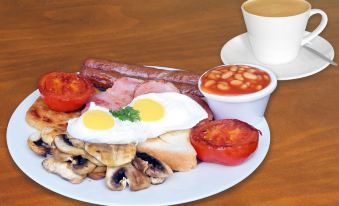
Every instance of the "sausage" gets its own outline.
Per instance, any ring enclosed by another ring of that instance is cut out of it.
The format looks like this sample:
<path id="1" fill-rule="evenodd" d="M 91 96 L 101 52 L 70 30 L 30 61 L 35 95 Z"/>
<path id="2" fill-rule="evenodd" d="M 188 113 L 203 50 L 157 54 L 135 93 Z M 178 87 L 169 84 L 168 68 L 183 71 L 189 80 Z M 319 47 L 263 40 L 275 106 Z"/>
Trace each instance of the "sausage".
<path id="1" fill-rule="evenodd" d="M 126 76 L 137 78 L 147 79 L 162 80 L 179 83 L 184 83 L 188 84 L 197 85 L 200 75 L 187 71 L 177 70 L 173 71 L 169 70 L 163 70 L 155 68 L 138 65 L 127 64 L 118 62 L 114 62 L 106 60 L 90 58 L 84 61 L 84 67 L 92 68 L 101 70 L 106 71 L 114 71 Z"/>
<path id="2" fill-rule="evenodd" d="M 100 89 L 105 90 L 112 87 L 116 79 L 123 77 L 123 76 L 116 72 L 112 72 L 104 71 L 87 67 L 84 67 L 80 73 L 80 74 L 90 80 L 94 85 L 96 87 Z"/>
<path id="3" fill-rule="evenodd" d="M 88 67 L 84 67 L 81 72 L 81 76 L 82 75 L 91 81 L 94 85 L 96 87 L 103 90 L 112 87 L 116 79 L 123 77 L 127 77 L 127 75 L 123 75 L 117 72 L 113 71 L 106 71 Z M 202 97 L 203 96 L 199 90 L 197 85 L 188 84 L 184 83 L 179 83 L 168 81 L 175 85 L 181 93 L 185 94 L 189 94 Z M 138 79 L 142 79 L 144 78 L 140 78 Z"/>
<path id="4" fill-rule="evenodd" d="M 189 94 L 200 97 L 203 97 L 203 95 L 198 88 L 198 86 L 196 85 L 187 84 L 183 83 L 174 83 L 172 82 L 178 89 L 181 92 L 179 93 L 185 94 Z"/>

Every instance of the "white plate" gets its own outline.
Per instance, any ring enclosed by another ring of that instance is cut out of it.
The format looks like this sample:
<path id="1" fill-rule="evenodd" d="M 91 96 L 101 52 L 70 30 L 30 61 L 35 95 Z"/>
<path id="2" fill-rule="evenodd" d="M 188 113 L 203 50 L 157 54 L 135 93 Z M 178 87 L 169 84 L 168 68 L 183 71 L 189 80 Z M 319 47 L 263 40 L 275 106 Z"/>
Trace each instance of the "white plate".
<path id="1" fill-rule="evenodd" d="M 201 163 L 194 169 L 188 172 L 181 172 L 175 173 L 171 176 L 161 185 L 153 185 L 147 189 L 136 192 L 131 192 L 127 187 L 124 191 L 118 192 L 110 191 L 105 185 L 103 180 L 94 181 L 88 178 L 82 183 L 77 185 L 69 183 L 58 176 L 45 171 L 41 165 L 43 158 L 33 153 L 28 147 L 26 143 L 27 137 L 36 130 L 28 125 L 25 121 L 25 114 L 28 109 L 39 96 L 39 92 L 35 91 L 22 101 L 13 114 L 9 122 L 7 130 L 7 143 L 11 156 L 19 168 L 29 177 L 41 185 L 59 194 L 78 200 L 86 202 L 104 205 L 167 205 L 183 203 L 207 197 L 225 190 L 242 181 L 254 171 L 261 163 L 264 159 L 268 151 L 270 142 L 270 133 L 269 128 L 265 119 L 256 126 L 264 134 L 260 137 L 258 148 L 254 154 L 244 163 L 238 166 L 233 167 L 229 167 L 216 164 Z"/>
<path id="2" fill-rule="evenodd" d="M 319 72 L 326 68 L 329 64 L 328 62 L 311 53 L 307 50 L 305 48 L 301 48 L 299 53 L 296 59 L 289 63 L 280 65 L 267 65 L 260 62 L 254 57 L 246 32 L 242 34 L 237 36 L 228 41 L 223 47 L 221 51 L 221 59 L 224 64 L 243 63 L 259 65 L 264 66 L 274 72 L 279 80 L 289 80 L 301 78 L 309 76 Z M 334 49 L 328 41 L 318 35 L 312 42 L 307 44 L 312 48 L 323 54 L 330 59 L 333 60 L 334 56 Z"/>

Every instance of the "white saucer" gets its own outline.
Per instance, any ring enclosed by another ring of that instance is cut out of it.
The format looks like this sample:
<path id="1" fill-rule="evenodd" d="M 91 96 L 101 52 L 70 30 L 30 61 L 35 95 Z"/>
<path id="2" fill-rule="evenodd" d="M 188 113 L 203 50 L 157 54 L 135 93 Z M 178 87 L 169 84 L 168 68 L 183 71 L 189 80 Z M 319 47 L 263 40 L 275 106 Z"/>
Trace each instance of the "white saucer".
<path id="1" fill-rule="evenodd" d="M 289 63 L 280 65 L 266 65 L 258 61 L 254 56 L 252 52 L 250 44 L 248 40 L 247 33 L 242 34 L 237 36 L 228 41 L 223 47 L 221 51 L 221 59 L 224 64 L 241 63 L 260 65 L 272 70 L 277 76 L 278 80 L 288 80 L 301 78 L 312 75 L 326 68 L 329 64 L 329 63 L 317 56 L 311 53 L 307 50 L 305 48 L 301 48 L 299 53 L 296 59 Z M 333 60 L 334 56 L 334 50 L 330 43 L 322 37 L 319 36 L 314 39 L 308 45 L 332 60 Z"/>

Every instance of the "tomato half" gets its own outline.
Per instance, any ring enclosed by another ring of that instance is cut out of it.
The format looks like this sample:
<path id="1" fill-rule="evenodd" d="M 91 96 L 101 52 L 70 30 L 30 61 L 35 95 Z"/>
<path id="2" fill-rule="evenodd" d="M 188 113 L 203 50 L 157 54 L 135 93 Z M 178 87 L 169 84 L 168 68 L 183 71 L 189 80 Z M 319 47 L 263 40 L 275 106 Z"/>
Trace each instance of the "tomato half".
<path id="1" fill-rule="evenodd" d="M 190 136 L 191 143 L 197 152 L 197 156 L 200 160 L 208 162 L 218 163 L 226 165 L 237 165 L 245 161 L 256 149 L 258 145 L 259 134 L 261 134 L 261 132 L 250 125 L 246 123 L 239 120 L 231 119 L 221 119 L 223 120 L 207 121 L 202 122 L 192 129 Z"/>
<path id="2" fill-rule="evenodd" d="M 84 105 L 88 100 L 90 96 L 94 94 L 94 89 L 92 85 L 88 80 L 81 76 L 74 73 L 56 72 L 52 72 L 42 76 L 39 81 L 39 85 L 38 85 L 41 96 L 45 103 L 52 109 L 56 111 L 65 112 L 69 112 L 74 111 L 78 109 Z"/>

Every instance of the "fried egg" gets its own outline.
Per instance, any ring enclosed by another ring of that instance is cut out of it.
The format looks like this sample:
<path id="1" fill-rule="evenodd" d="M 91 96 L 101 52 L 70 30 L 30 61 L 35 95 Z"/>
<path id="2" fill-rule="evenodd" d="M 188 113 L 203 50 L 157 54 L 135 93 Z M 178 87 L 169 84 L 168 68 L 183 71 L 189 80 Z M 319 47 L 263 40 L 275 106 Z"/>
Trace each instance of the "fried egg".
<path id="1" fill-rule="evenodd" d="M 149 138 L 154 138 L 168 132 L 177 130 L 190 129 L 202 120 L 207 118 L 208 116 L 207 112 L 196 102 L 188 96 L 182 94 L 171 92 L 164 93 L 150 93 L 136 97 L 129 105 L 139 112 L 140 120 L 132 122 L 130 121 L 123 121 L 113 116 L 108 109 L 97 105 L 92 101 L 88 110 L 82 114 L 79 118 L 75 118 L 68 121 L 67 131 L 70 136 L 88 142 L 95 143 L 118 144 L 124 144 L 142 142 Z"/>
<path id="2" fill-rule="evenodd" d="M 189 129 L 196 125 L 200 121 L 207 118 L 208 116 L 207 112 L 195 101 L 189 97 L 185 95 L 179 93 L 171 92 L 166 92 L 164 93 L 151 93 L 143 95 L 138 96 L 131 102 L 129 106 L 133 107 L 134 109 L 139 111 L 140 121 L 142 125 L 149 128 L 151 136 L 158 136 L 167 132 L 177 130 Z"/>
<path id="3" fill-rule="evenodd" d="M 74 138 L 80 139 L 87 142 L 95 143 L 118 144 L 124 144 L 143 141 L 151 135 L 149 131 L 145 126 L 140 124 L 140 122 L 121 121 L 120 119 L 114 117 L 109 111 L 109 109 L 99 106 L 98 106 L 92 101 L 88 110 L 82 114 L 79 118 L 75 118 L 68 121 L 67 131 L 70 136 Z"/>

